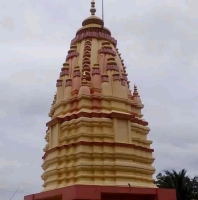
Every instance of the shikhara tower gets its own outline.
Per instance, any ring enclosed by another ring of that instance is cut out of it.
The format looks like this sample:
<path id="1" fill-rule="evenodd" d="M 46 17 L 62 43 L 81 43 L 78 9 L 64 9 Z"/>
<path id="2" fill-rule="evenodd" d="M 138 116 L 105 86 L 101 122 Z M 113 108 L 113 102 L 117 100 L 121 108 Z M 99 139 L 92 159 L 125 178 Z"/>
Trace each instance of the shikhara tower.
<path id="1" fill-rule="evenodd" d="M 47 143 L 45 149 L 44 162 L 42 166 L 44 171 L 42 178 L 44 181 L 44 191 L 59 188 L 76 184 L 97 185 L 108 185 L 127 186 L 129 182 L 131 186 L 150 187 L 155 187 L 152 176 L 155 171 L 152 165 L 153 161 L 152 154 L 150 147 L 151 141 L 146 140 L 149 132 L 148 123 L 142 119 L 141 109 L 143 108 L 136 86 L 132 95 L 127 75 L 126 68 L 117 47 L 117 41 L 111 36 L 111 32 L 106 28 L 102 28 L 104 22 L 94 15 L 96 10 L 92 1 L 91 16 L 83 21 L 82 28 L 77 31 L 76 36 L 72 41 L 66 60 L 62 67 L 59 79 L 57 81 L 57 91 L 49 115 L 52 119 L 47 124 L 48 128 L 46 137 Z"/>
<path id="2" fill-rule="evenodd" d="M 117 42 L 111 35 L 111 31 L 103 26 L 103 20 L 95 16 L 95 2 L 91 1 L 91 16 L 86 19 L 82 22 L 82 27 L 77 32 L 75 38 L 71 41 L 71 45 L 62 68 L 56 84 L 57 90 L 49 115 L 52 119 L 47 124 L 48 127 L 45 138 L 47 143 L 44 149 L 43 163 L 42 167 L 44 171 L 42 178 L 44 182 L 43 186 L 44 190 L 40 198 L 35 196 L 29 196 L 25 197 L 26 200 L 41 199 L 51 197 L 63 199 L 95 199 L 94 195 L 101 193 L 104 189 L 107 193 L 113 190 L 117 192 L 121 190 L 126 191 L 132 193 L 134 187 L 138 188 L 142 188 L 142 194 L 148 195 L 148 189 L 157 195 L 153 177 L 155 170 L 152 165 L 154 159 L 152 156 L 153 149 L 149 148 L 152 142 L 146 138 L 150 130 L 147 123 L 142 117 L 141 111 L 143 107 L 136 85 L 133 90 L 135 91 L 131 92 L 125 65 L 117 46 Z M 91 197 L 82 197 L 81 193 L 87 191 L 94 193 Z M 76 189 L 70 191 L 71 187 Z M 54 192 L 56 194 L 50 196 Z"/>

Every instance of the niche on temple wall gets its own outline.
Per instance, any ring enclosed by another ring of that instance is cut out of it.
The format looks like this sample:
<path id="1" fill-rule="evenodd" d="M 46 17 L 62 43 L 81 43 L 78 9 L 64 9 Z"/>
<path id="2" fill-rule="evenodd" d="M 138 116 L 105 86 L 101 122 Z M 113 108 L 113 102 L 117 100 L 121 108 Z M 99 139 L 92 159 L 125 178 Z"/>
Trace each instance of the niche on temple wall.
<path id="1" fill-rule="evenodd" d="M 137 114 L 140 115 L 141 115 L 141 110 L 142 109 L 138 108 L 131 106 L 131 110 L 132 112 Z"/>
<path id="2" fill-rule="evenodd" d="M 129 124 L 128 120 L 123 119 L 119 119 L 115 118 L 113 120 L 114 130 L 115 136 L 115 140 L 116 142 L 120 142 L 129 143 L 129 135 L 128 122 Z"/>

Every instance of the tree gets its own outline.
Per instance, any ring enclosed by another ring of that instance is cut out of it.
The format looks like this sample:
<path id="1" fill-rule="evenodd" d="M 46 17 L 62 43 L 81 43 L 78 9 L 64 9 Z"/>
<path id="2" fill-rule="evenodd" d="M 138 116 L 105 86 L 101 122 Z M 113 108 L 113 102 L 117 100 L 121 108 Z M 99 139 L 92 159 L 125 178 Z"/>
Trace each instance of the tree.
<path id="1" fill-rule="evenodd" d="M 177 199 L 178 200 L 198 200 L 198 178 L 196 175 L 194 178 L 190 178 L 190 177 L 186 175 L 187 170 L 183 169 L 178 173 L 174 170 L 171 171 L 165 170 L 164 173 L 159 173 L 156 178 L 155 184 L 160 188 L 172 188 L 176 189 Z"/>

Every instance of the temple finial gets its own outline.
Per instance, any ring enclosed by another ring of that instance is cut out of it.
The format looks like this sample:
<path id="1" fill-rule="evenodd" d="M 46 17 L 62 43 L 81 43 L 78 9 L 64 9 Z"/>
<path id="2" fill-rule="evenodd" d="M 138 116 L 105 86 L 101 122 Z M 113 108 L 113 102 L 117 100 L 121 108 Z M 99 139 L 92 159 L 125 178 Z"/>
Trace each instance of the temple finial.
<path id="1" fill-rule="evenodd" d="M 95 15 L 96 10 L 95 7 L 95 0 L 92 0 L 91 3 L 91 10 L 90 8 L 91 15 Z"/>

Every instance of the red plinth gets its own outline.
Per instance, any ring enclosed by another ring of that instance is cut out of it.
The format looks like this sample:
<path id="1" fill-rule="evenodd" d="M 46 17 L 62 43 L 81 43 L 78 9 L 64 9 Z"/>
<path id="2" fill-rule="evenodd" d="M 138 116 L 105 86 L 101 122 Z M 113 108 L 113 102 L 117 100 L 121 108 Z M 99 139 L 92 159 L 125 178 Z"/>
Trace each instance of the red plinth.
<path id="1" fill-rule="evenodd" d="M 45 192 L 43 192 L 36 194 L 29 195 L 24 197 L 24 200 L 133 200 L 176 200 L 176 193 L 174 189 L 146 188 L 121 187 L 113 186 L 91 186 L 81 185 L 78 185 L 74 186 L 70 186 L 63 188 Z"/>

